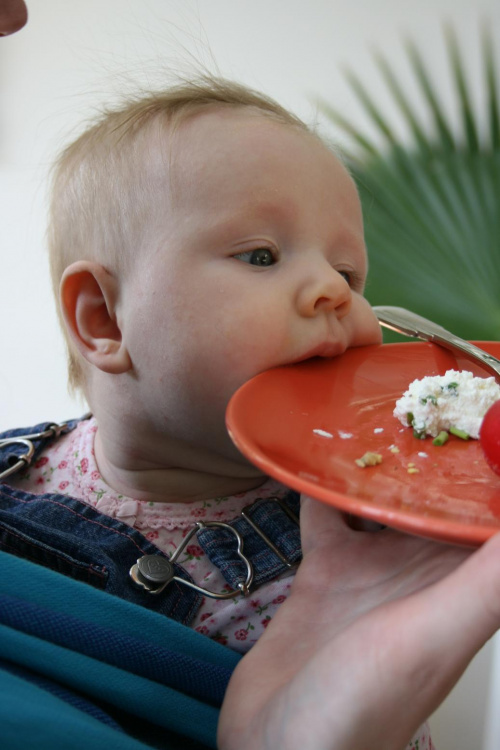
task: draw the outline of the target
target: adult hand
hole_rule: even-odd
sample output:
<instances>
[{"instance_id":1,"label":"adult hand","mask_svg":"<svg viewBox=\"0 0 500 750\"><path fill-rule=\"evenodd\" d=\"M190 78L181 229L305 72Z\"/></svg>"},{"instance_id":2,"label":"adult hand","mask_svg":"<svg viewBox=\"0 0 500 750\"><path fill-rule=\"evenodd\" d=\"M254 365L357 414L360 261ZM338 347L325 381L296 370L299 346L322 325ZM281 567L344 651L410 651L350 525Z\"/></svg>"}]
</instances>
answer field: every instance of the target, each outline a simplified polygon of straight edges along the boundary
<instances>
[{"instance_id":1,"label":"adult hand","mask_svg":"<svg viewBox=\"0 0 500 750\"><path fill-rule=\"evenodd\" d=\"M445 698L475 654L500 626L500 534L475 552L410 536L388 529L374 533L352 530L340 513L318 502L304 498L300 515L304 558L295 577L290 597L280 608L260 640L238 665L229 685L220 718L218 739L221 750L320 750L403 750L417 729Z\"/></svg>"}]
</instances>

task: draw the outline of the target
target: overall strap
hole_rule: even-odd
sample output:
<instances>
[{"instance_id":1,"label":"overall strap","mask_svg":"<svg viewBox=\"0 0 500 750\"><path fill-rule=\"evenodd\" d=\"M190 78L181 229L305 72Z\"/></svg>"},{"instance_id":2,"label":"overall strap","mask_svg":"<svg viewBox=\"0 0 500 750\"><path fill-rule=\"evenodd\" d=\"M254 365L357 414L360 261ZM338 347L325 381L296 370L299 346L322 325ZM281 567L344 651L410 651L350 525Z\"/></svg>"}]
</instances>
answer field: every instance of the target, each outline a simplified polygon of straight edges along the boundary
<instances>
[{"instance_id":1,"label":"overall strap","mask_svg":"<svg viewBox=\"0 0 500 750\"><path fill-rule=\"evenodd\" d=\"M302 558L299 521L300 501L299 493L291 491L282 499L275 497L260 500L245 508L239 517L228 524L242 536L244 555L251 561L253 572L253 586L261 585L296 567ZM240 587L245 578L245 566L236 548L234 534L224 527L202 528L198 533L198 541L212 563L220 569L227 582L234 588Z\"/></svg>"},{"instance_id":2,"label":"overall strap","mask_svg":"<svg viewBox=\"0 0 500 750\"><path fill-rule=\"evenodd\" d=\"M67 433L74 429L81 420L89 418L90 413L79 419L75 419L59 424L52 422L42 422L32 427L18 428L0 433L0 481L30 465L33 461L37 459L41 452L62 435Z\"/></svg>"},{"instance_id":3,"label":"overall strap","mask_svg":"<svg viewBox=\"0 0 500 750\"><path fill-rule=\"evenodd\" d=\"M149 552L137 561L130 571L130 575L135 584L153 594L160 594L171 582L179 582L193 592L219 598L228 598L239 591L247 595L255 588L295 568L302 558L299 521L300 497L297 492L291 491L283 498L273 497L261 499L243 509L239 517L228 523L196 523L182 545L170 559L156 551ZM80 421L91 416L86 415L80 419L71 420L60 425L50 422L41 423L31 428L20 428L0 434L0 480L32 463L40 453L60 436L74 429ZM222 594L208 591L193 584L192 579L175 561L186 544L195 534L208 559L219 569L233 591Z\"/></svg>"}]
</instances>

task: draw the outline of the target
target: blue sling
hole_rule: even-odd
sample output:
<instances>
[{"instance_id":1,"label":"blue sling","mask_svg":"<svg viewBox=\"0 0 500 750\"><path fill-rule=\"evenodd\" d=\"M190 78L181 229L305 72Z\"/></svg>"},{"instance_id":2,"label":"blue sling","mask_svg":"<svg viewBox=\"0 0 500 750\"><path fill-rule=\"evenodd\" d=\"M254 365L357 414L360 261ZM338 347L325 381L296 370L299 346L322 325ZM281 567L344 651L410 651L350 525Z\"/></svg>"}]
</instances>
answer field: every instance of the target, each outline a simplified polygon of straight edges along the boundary
<instances>
[{"instance_id":1,"label":"blue sling","mask_svg":"<svg viewBox=\"0 0 500 750\"><path fill-rule=\"evenodd\" d=\"M241 656L182 625L159 614L22 559L0 552L0 745L7 750L24 750L29 747L45 750L62 747L66 750L130 750L216 747L216 730L220 705L230 676Z\"/></svg>"}]
</instances>

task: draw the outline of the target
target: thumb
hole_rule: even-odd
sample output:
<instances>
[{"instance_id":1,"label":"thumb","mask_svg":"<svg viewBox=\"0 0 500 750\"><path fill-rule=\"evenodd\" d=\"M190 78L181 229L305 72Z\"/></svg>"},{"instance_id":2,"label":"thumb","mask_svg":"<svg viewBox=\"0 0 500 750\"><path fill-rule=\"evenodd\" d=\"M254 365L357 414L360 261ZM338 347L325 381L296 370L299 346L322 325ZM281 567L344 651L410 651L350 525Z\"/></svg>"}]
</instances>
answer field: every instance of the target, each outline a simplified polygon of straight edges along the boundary
<instances>
[{"instance_id":1,"label":"thumb","mask_svg":"<svg viewBox=\"0 0 500 750\"><path fill-rule=\"evenodd\" d=\"M347 537L350 533L345 514L330 506L322 502L305 495L301 495L300 525L301 533L301 541L304 556L314 546L318 545L318 539L319 535L325 535L330 545L334 545Z\"/></svg>"}]
</instances>

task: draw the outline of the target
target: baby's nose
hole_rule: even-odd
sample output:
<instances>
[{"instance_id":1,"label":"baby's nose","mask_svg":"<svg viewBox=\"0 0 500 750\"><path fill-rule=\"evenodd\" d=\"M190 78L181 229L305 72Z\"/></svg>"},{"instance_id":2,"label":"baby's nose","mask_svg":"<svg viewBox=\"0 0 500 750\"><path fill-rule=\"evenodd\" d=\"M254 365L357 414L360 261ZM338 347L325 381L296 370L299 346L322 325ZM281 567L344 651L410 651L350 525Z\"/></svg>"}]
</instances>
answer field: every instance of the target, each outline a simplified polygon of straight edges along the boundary
<instances>
[{"instance_id":1,"label":"baby's nose","mask_svg":"<svg viewBox=\"0 0 500 750\"><path fill-rule=\"evenodd\" d=\"M316 277L304 282L298 296L298 310L304 317L312 317L324 312L334 311L339 320L349 313L352 297L350 288L343 276L331 267Z\"/></svg>"}]
</instances>

